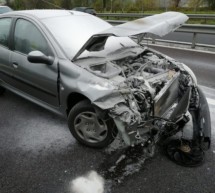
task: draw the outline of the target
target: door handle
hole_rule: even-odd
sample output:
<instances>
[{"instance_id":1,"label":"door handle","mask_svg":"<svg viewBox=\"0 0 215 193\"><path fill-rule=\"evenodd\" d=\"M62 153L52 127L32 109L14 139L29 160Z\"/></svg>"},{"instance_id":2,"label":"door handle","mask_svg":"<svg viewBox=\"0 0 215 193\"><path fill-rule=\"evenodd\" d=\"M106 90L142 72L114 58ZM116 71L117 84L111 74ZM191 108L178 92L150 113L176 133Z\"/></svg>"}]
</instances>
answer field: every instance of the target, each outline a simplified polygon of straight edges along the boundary
<instances>
[{"instance_id":1,"label":"door handle","mask_svg":"<svg viewBox=\"0 0 215 193\"><path fill-rule=\"evenodd\" d=\"M15 69L19 68L18 67L18 63L17 62L13 62L12 64Z\"/></svg>"}]
</instances>

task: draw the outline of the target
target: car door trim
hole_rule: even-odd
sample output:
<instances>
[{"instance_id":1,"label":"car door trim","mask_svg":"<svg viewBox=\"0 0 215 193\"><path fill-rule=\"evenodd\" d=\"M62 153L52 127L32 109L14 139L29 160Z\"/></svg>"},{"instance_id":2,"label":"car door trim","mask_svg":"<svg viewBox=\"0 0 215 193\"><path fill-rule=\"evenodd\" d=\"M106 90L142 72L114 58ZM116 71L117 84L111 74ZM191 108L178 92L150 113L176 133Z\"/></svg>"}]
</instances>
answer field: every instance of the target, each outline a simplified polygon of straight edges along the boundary
<instances>
[{"instance_id":1,"label":"car door trim","mask_svg":"<svg viewBox=\"0 0 215 193\"><path fill-rule=\"evenodd\" d=\"M57 95L53 94L53 93L39 87L30 83L28 83L28 82L14 76L15 77L11 77L14 79L20 82L21 83L27 84L26 85L31 87L44 93L49 95L53 97L57 97Z\"/></svg>"}]
</instances>

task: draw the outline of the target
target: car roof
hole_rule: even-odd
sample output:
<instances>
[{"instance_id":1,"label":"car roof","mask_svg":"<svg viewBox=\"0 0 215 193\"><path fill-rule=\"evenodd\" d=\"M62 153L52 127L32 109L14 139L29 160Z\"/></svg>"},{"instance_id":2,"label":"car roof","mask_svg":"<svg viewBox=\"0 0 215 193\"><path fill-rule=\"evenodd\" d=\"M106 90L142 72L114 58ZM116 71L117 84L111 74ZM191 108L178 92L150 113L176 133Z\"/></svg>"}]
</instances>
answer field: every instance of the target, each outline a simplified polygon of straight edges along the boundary
<instances>
[{"instance_id":1,"label":"car roof","mask_svg":"<svg viewBox=\"0 0 215 193\"><path fill-rule=\"evenodd\" d=\"M26 15L35 17L41 19L56 17L67 16L75 15L78 16L87 16L89 15L81 12L75 11L62 10L54 9L42 9L38 10L34 9L36 10L30 10L16 11L10 12L3 15L10 15L12 16L17 15L26 16Z\"/></svg>"}]
</instances>

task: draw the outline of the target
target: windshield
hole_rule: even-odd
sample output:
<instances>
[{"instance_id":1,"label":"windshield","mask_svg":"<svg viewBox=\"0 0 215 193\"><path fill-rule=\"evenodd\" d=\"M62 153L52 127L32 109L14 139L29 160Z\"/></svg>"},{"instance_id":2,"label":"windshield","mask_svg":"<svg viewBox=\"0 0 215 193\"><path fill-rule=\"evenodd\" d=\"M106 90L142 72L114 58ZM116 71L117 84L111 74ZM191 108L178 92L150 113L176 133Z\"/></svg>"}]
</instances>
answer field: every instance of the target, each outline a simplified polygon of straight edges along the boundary
<instances>
[{"instance_id":1,"label":"windshield","mask_svg":"<svg viewBox=\"0 0 215 193\"><path fill-rule=\"evenodd\" d=\"M41 21L47 26L47 27L61 46L69 58L72 59L75 55L81 48L91 36L109 28L113 26L104 21L96 17L89 15L72 15L71 13L71 15L59 17L46 18Z\"/></svg>"},{"instance_id":2,"label":"windshield","mask_svg":"<svg viewBox=\"0 0 215 193\"><path fill-rule=\"evenodd\" d=\"M96 34L107 29L111 28L112 26L106 22L96 17L89 15L75 15L70 14L72 15L66 16L50 18L46 18L42 20L47 27L61 46L69 58L72 59L83 46L91 36ZM128 37L114 37L112 36L108 38L104 47L105 49L98 52L90 52L86 51L78 57L81 58L91 56L100 56L104 57L108 54L114 52L114 51L124 47L132 47L138 45Z\"/></svg>"}]
</instances>

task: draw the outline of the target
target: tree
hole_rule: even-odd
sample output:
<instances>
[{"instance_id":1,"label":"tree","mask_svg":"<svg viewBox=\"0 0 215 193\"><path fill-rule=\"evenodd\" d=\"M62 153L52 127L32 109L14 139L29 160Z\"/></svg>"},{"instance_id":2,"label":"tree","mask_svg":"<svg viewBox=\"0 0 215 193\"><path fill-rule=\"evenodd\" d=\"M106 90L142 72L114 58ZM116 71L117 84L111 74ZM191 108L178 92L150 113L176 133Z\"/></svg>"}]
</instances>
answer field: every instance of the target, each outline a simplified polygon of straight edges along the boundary
<instances>
[{"instance_id":1,"label":"tree","mask_svg":"<svg viewBox=\"0 0 215 193\"><path fill-rule=\"evenodd\" d=\"M207 0L210 8L213 10L215 10L215 0Z\"/></svg>"},{"instance_id":2,"label":"tree","mask_svg":"<svg viewBox=\"0 0 215 193\"><path fill-rule=\"evenodd\" d=\"M122 1L120 0L114 0L113 3L113 11L115 12L120 11L124 12L123 11Z\"/></svg>"},{"instance_id":3,"label":"tree","mask_svg":"<svg viewBox=\"0 0 215 193\"><path fill-rule=\"evenodd\" d=\"M182 0L172 0L172 3L174 8L178 8L181 1Z\"/></svg>"},{"instance_id":4,"label":"tree","mask_svg":"<svg viewBox=\"0 0 215 193\"><path fill-rule=\"evenodd\" d=\"M103 2L100 0L95 0L93 4L93 8L94 7L96 11L102 11L103 9ZM106 8L108 8L107 5L106 3Z\"/></svg>"},{"instance_id":5,"label":"tree","mask_svg":"<svg viewBox=\"0 0 215 193\"><path fill-rule=\"evenodd\" d=\"M61 3L61 7L65 8L66 9L71 9L72 7L71 0L62 0Z\"/></svg>"},{"instance_id":6,"label":"tree","mask_svg":"<svg viewBox=\"0 0 215 193\"><path fill-rule=\"evenodd\" d=\"M12 7L16 10L26 9L25 8L25 1L23 0L15 0L12 5Z\"/></svg>"},{"instance_id":7,"label":"tree","mask_svg":"<svg viewBox=\"0 0 215 193\"><path fill-rule=\"evenodd\" d=\"M145 10L150 10L158 8L159 1L144 0L136 0L136 1L135 5L138 10L139 11L143 12Z\"/></svg>"},{"instance_id":8,"label":"tree","mask_svg":"<svg viewBox=\"0 0 215 193\"><path fill-rule=\"evenodd\" d=\"M205 1L206 0L190 0L189 3L189 7L192 7L194 10L195 13L199 7L203 5L204 5Z\"/></svg>"},{"instance_id":9,"label":"tree","mask_svg":"<svg viewBox=\"0 0 215 193\"><path fill-rule=\"evenodd\" d=\"M103 10L106 11L106 0L103 0Z\"/></svg>"},{"instance_id":10,"label":"tree","mask_svg":"<svg viewBox=\"0 0 215 193\"><path fill-rule=\"evenodd\" d=\"M137 8L138 7L140 11L144 12L145 7L146 9L145 2L147 1L141 0L137 0L136 3Z\"/></svg>"}]
</instances>

